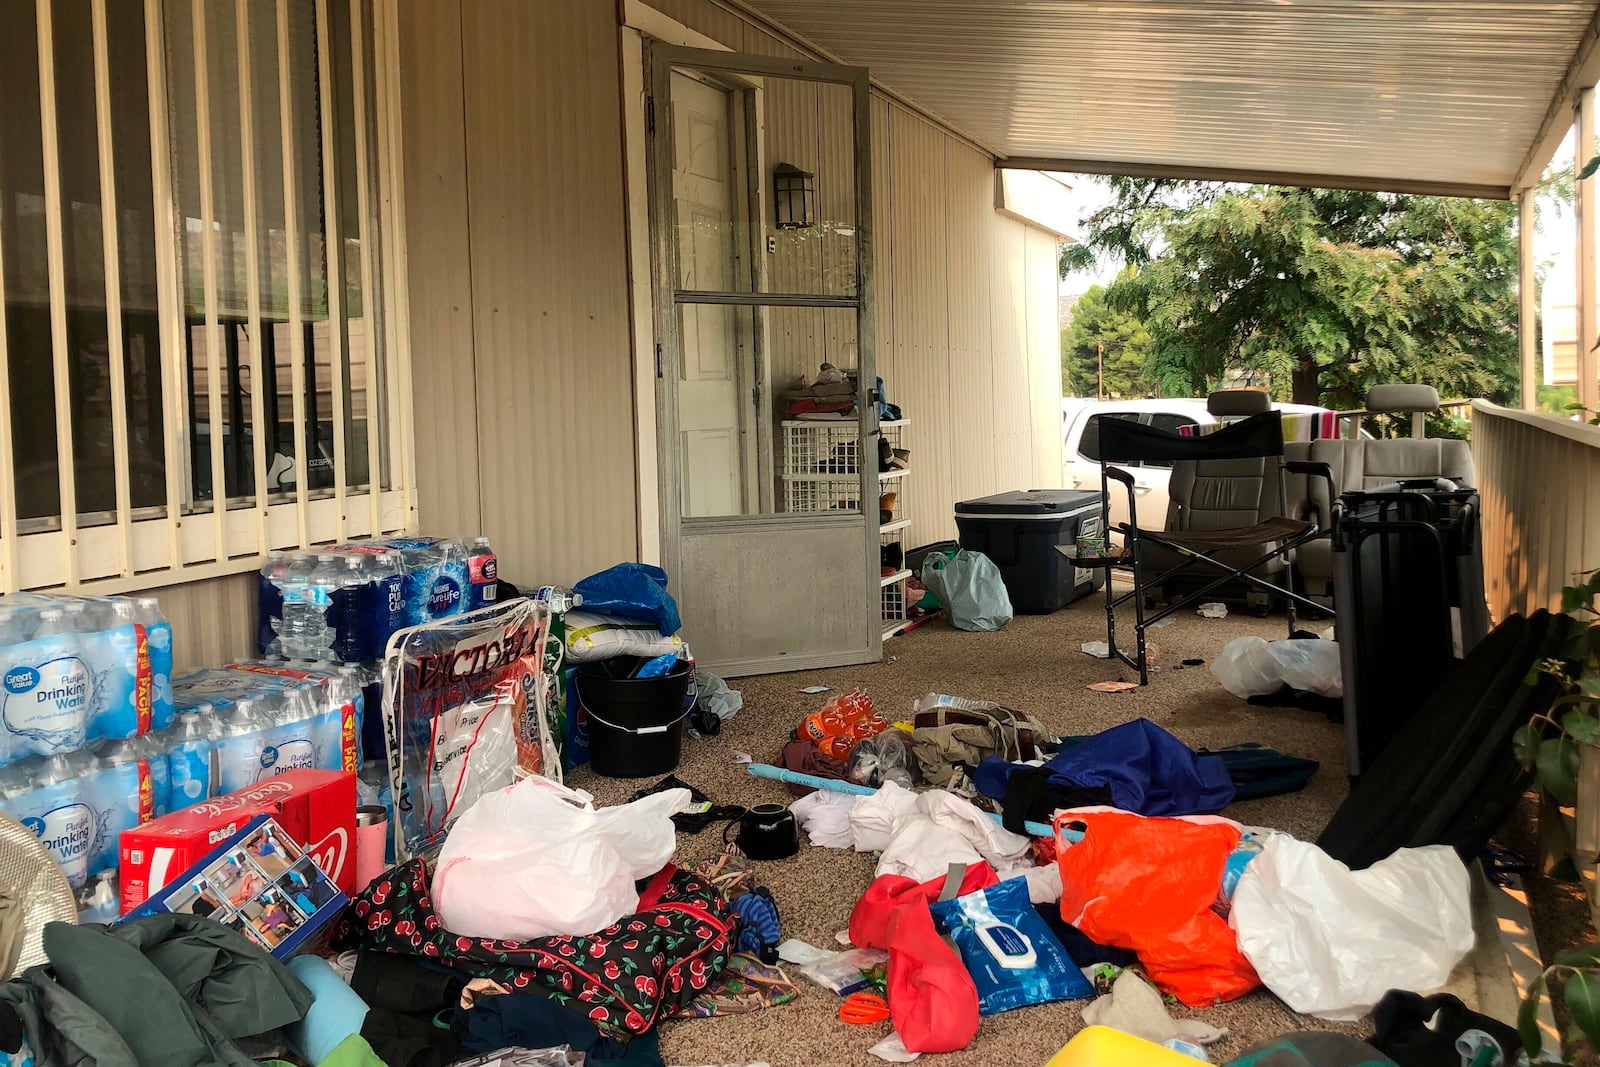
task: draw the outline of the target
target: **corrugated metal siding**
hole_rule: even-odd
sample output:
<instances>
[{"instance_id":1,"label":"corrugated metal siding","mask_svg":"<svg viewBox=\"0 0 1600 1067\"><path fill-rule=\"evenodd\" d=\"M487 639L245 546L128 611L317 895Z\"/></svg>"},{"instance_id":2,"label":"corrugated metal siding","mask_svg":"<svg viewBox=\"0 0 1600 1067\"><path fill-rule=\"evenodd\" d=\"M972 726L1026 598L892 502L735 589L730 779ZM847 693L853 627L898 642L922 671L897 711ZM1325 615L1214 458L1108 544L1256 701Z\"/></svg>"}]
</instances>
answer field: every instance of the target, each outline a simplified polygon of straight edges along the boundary
<instances>
[{"instance_id":1,"label":"corrugated metal siding","mask_svg":"<svg viewBox=\"0 0 1600 1067\"><path fill-rule=\"evenodd\" d=\"M412 364L418 527L441 535L476 536L481 530L476 388L474 358L461 37L460 0L400 4L400 68L405 137L403 153Z\"/></svg>"},{"instance_id":2,"label":"corrugated metal siding","mask_svg":"<svg viewBox=\"0 0 1600 1067\"><path fill-rule=\"evenodd\" d=\"M610 5L518 0L474 0L464 7L465 71L484 526L508 561L507 578L521 582L577 577L637 554L634 464L629 432L633 419L622 170L619 61L614 12Z\"/></svg>"},{"instance_id":3,"label":"corrugated metal siding","mask_svg":"<svg viewBox=\"0 0 1600 1067\"><path fill-rule=\"evenodd\" d=\"M1376 0L1131 0L1110 5L1051 0L741 0L749 7L849 63L868 66L879 81L1007 156L1036 156L1509 185L1597 5L1590 0L1530 3L1483 0L1404 3Z\"/></svg>"}]
</instances>

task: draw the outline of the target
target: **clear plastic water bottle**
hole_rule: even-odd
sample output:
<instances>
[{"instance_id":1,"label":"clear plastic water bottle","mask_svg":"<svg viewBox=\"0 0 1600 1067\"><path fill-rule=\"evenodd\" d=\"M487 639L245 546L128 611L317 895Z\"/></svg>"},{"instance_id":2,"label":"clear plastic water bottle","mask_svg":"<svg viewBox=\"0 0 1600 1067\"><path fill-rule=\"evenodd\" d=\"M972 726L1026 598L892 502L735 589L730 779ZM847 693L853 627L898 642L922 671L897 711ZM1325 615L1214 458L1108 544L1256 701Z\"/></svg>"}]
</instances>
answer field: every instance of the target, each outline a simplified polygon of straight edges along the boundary
<instances>
[{"instance_id":1,"label":"clear plastic water bottle","mask_svg":"<svg viewBox=\"0 0 1600 1067\"><path fill-rule=\"evenodd\" d=\"M78 633L90 633L111 627L97 626L93 606L89 602L75 598L65 599L63 606L65 632Z\"/></svg>"},{"instance_id":2,"label":"clear plastic water bottle","mask_svg":"<svg viewBox=\"0 0 1600 1067\"><path fill-rule=\"evenodd\" d=\"M293 554L282 576L280 588L282 607L277 631L282 655L292 658L306 655L309 643L308 602L310 595L309 581L316 564L315 556L302 552Z\"/></svg>"},{"instance_id":3,"label":"clear plastic water bottle","mask_svg":"<svg viewBox=\"0 0 1600 1067\"><path fill-rule=\"evenodd\" d=\"M155 806L153 777L145 747L140 738L104 740L91 747L96 763L84 782L86 795L103 821L102 827L110 825L112 835L151 820ZM102 846L90 870L116 865L116 842L114 836Z\"/></svg>"},{"instance_id":4,"label":"clear plastic water bottle","mask_svg":"<svg viewBox=\"0 0 1600 1067\"><path fill-rule=\"evenodd\" d=\"M498 582L497 557L487 537L478 537L474 541L467 557L470 590L468 610L474 610L496 603Z\"/></svg>"},{"instance_id":5,"label":"clear plastic water bottle","mask_svg":"<svg viewBox=\"0 0 1600 1067\"><path fill-rule=\"evenodd\" d=\"M226 793L255 784L264 776L262 762L269 735L276 725L269 711L260 706L259 698L246 697L217 712L216 767L217 777L212 795Z\"/></svg>"},{"instance_id":6,"label":"clear plastic water bottle","mask_svg":"<svg viewBox=\"0 0 1600 1067\"><path fill-rule=\"evenodd\" d=\"M150 818L160 818L172 810L169 750L171 729L163 731L147 733L128 743L135 745L139 756L147 762L149 769L152 802Z\"/></svg>"},{"instance_id":7,"label":"clear plastic water bottle","mask_svg":"<svg viewBox=\"0 0 1600 1067\"><path fill-rule=\"evenodd\" d=\"M212 704L202 704L181 710L173 728L162 737L167 743L170 811L182 810L217 794L216 785L218 781L217 765L218 725Z\"/></svg>"},{"instance_id":8,"label":"clear plastic water bottle","mask_svg":"<svg viewBox=\"0 0 1600 1067\"><path fill-rule=\"evenodd\" d=\"M259 701L270 716L271 725L268 730L267 741L260 758L261 769L259 778L264 779L293 770L315 768L317 752L315 734L319 709L315 701L316 686L301 683L277 693L263 694Z\"/></svg>"},{"instance_id":9,"label":"clear plastic water bottle","mask_svg":"<svg viewBox=\"0 0 1600 1067\"><path fill-rule=\"evenodd\" d=\"M39 608L28 605L0 604L0 648L22 643L32 638L38 623Z\"/></svg>"},{"instance_id":10,"label":"clear plastic water bottle","mask_svg":"<svg viewBox=\"0 0 1600 1067\"><path fill-rule=\"evenodd\" d=\"M332 553L321 553L316 558L316 565L308 580L307 609L306 613L308 642L304 657L321 662L337 660L334 650L337 632L333 609L335 593L339 590L344 576L344 569L340 557Z\"/></svg>"},{"instance_id":11,"label":"clear plastic water bottle","mask_svg":"<svg viewBox=\"0 0 1600 1067\"><path fill-rule=\"evenodd\" d=\"M173 654L172 629L160 607L159 600L153 597L141 597L134 600L134 618L145 629L150 663L152 691L152 706L151 729L155 731L167 730L173 725L176 712L172 693Z\"/></svg>"},{"instance_id":12,"label":"clear plastic water bottle","mask_svg":"<svg viewBox=\"0 0 1600 1067\"><path fill-rule=\"evenodd\" d=\"M382 659L386 654L388 641L395 631L406 626L406 606L404 586L405 567L401 551L388 550L377 556L373 567L374 583L372 610L372 628L361 659Z\"/></svg>"},{"instance_id":13,"label":"clear plastic water bottle","mask_svg":"<svg viewBox=\"0 0 1600 1067\"><path fill-rule=\"evenodd\" d=\"M281 639L278 635L278 628L283 615L283 578L290 565L290 558L284 551L274 550L269 552L259 573L258 586L258 612L257 645L258 652L265 656L274 657L282 655Z\"/></svg>"},{"instance_id":14,"label":"clear plastic water bottle","mask_svg":"<svg viewBox=\"0 0 1600 1067\"><path fill-rule=\"evenodd\" d=\"M85 801L81 779L94 765L94 758L85 750L49 757L37 757L18 764L13 782L21 784L17 792L3 801L4 810L38 836L63 869L73 890L82 890L87 883L99 824L92 806Z\"/></svg>"},{"instance_id":15,"label":"clear plastic water bottle","mask_svg":"<svg viewBox=\"0 0 1600 1067\"><path fill-rule=\"evenodd\" d=\"M77 632L70 621L64 608L52 607L40 610L38 618L38 624L34 634L34 638L39 638L73 633Z\"/></svg>"},{"instance_id":16,"label":"clear plastic water bottle","mask_svg":"<svg viewBox=\"0 0 1600 1067\"><path fill-rule=\"evenodd\" d=\"M373 579L368 567L369 557L362 553L352 553L344 558L338 586L333 597L333 609L330 613L335 625L334 659L340 662L359 661L368 626L362 608L371 601L368 592Z\"/></svg>"}]
</instances>

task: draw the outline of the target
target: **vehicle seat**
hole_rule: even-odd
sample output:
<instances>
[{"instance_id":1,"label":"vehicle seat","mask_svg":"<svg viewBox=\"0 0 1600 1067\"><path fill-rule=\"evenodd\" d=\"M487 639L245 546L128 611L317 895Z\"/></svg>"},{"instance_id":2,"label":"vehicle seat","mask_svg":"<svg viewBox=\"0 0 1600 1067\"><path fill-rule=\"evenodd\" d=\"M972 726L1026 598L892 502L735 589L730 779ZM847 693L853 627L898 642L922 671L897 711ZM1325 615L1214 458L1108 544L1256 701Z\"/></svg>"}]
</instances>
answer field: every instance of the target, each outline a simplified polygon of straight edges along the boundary
<instances>
[{"instance_id":1,"label":"vehicle seat","mask_svg":"<svg viewBox=\"0 0 1600 1067\"><path fill-rule=\"evenodd\" d=\"M1475 486L1475 468L1469 442L1443 439L1408 438L1404 439L1333 439L1285 443L1286 460L1326 462L1332 473L1335 494L1377 488L1408 479L1447 478L1467 487ZM1332 545L1327 538L1308 543L1296 552L1295 566L1307 597L1332 603ZM1291 474L1286 487L1292 516L1314 521L1321 530L1331 527L1332 500L1327 483L1321 479ZM1437 392L1430 386L1377 386L1369 393L1368 410L1397 413L1437 411L1439 404Z\"/></svg>"},{"instance_id":2,"label":"vehicle seat","mask_svg":"<svg viewBox=\"0 0 1600 1067\"><path fill-rule=\"evenodd\" d=\"M1170 531L1205 531L1238 529L1283 516L1280 459L1275 456L1230 460L1182 460L1172 464L1166 530ZM1210 394L1207 410L1220 418L1237 418L1270 410L1270 396L1258 390L1225 390ZM1138 564L1143 578L1152 579L1182 562L1181 554L1157 544L1143 546ZM1168 600L1185 588L1198 588L1217 578L1215 569L1196 566L1169 579L1160 596ZM1232 582L1215 590L1218 599L1231 597L1265 605L1267 596L1242 582ZM1212 556L1230 566L1242 566L1268 549L1254 548L1220 550ZM1251 569L1250 573L1277 582L1288 563L1280 556Z\"/></svg>"}]
</instances>

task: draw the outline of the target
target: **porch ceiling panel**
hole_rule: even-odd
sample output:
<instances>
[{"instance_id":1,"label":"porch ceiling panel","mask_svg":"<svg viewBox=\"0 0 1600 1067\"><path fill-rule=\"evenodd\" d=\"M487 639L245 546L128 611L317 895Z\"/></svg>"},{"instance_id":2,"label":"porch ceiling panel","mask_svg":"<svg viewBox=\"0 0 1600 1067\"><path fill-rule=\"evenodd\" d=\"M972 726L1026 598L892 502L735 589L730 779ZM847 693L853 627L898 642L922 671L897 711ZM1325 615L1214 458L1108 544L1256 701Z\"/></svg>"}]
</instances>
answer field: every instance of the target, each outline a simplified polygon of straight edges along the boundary
<instances>
[{"instance_id":1,"label":"porch ceiling panel","mask_svg":"<svg viewBox=\"0 0 1600 1067\"><path fill-rule=\"evenodd\" d=\"M875 80L1005 158L1158 168L1208 177L1267 175L1340 176L1377 187L1506 193L1541 138L1546 113L1568 93L1568 68L1593 51L1590 28L1600 6L1591 0L811 0L738 0L842 62L868 66Z\"/></svg>"}]
</instances>

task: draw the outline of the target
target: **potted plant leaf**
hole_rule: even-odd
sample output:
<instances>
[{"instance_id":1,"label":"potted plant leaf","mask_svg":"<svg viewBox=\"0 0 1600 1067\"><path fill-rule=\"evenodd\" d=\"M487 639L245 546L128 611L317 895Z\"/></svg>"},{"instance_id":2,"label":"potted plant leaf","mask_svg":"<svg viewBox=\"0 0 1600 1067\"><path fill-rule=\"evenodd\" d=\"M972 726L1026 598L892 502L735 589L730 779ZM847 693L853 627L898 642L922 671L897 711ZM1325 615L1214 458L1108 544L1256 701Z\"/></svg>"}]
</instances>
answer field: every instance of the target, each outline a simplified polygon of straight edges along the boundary
<instances>
[{"instance_id":1,"label":"potted plant leaf","mask_svg":"<svg viewBox=\"0 0 1600 1067\"><path fill-rule=\"evenodd\" d=\"M1521 765L1535 772L1538 784L1560 807L1576 806L1575 862L1594 868L1600 854L1600 607L1600 573L1599 569L1576 574L1574 584L1563 588L1562 609L1580 620L1561 658L1540 662L1529 676L1530 683L1543 674L1560 680L1562 691L1547 710L1518 731L1513 742ZM1547 992L1553 997L1558 986L1571 1023L1570 1041L1582 1037L1593 1049L1600 1049L1600 943L1559 952L1530 988L1519 1013L1518 1028L1530 1060L1538 1055L1542 1044L1537 1018L1539 1002Z\"/></svg>"}]
</instances>

